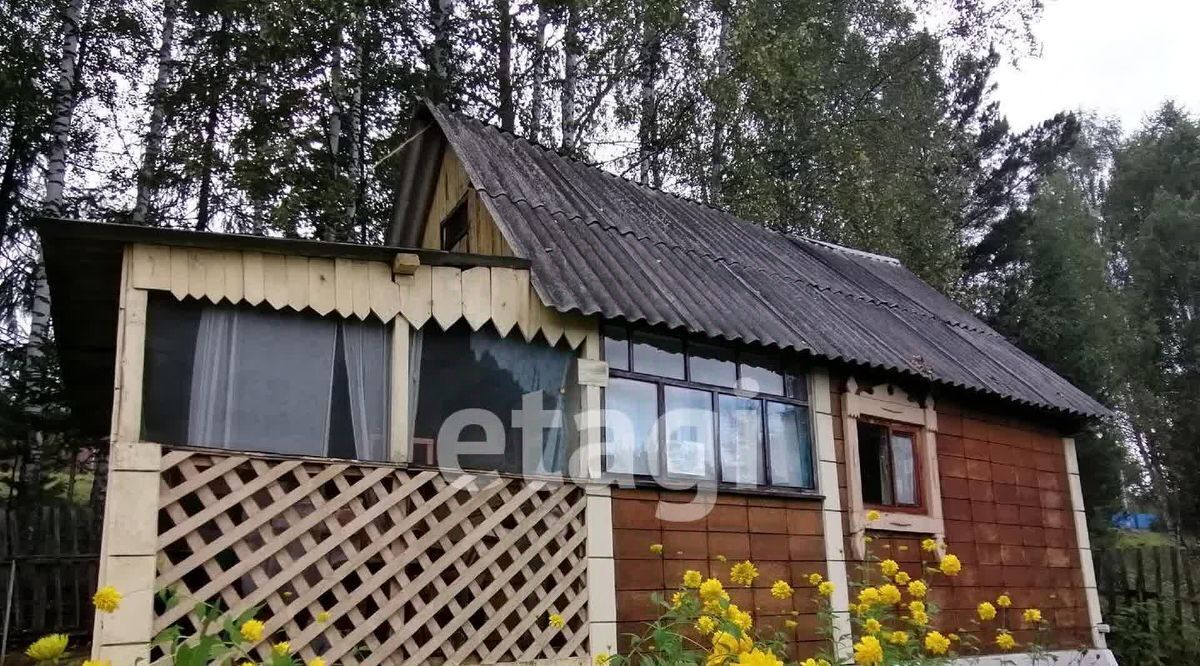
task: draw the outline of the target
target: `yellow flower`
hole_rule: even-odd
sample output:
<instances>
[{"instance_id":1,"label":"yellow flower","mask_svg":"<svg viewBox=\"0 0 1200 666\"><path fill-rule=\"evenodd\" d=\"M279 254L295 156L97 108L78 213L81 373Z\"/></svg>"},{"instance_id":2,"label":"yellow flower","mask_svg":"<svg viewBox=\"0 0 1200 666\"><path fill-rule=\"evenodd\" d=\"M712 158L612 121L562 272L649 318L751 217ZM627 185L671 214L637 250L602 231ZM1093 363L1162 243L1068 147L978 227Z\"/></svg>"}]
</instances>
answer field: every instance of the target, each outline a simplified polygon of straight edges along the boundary
<instances>
[{"instance_id":1,"label":"yellow flower","mask_svg":"<svg viewBox=\"0 0 1200 666\"><path fill-rule=\"evenodd\" d=\"M747 612L740 610L737 605L731 604L728 608L726 614L726 618L732 623L744 632L751 628L753 621L752 616Z\"/></svg>"},{"instance_id":2,"label":"yellow flower","mask_svg":"<svg viewBox=\"0 0 1200 666\"><path fill-rule=\"evenodd\" d=\"M757 569L753 563L749 560L731 566L730 577L731 582L749 587L759 574Z\"/></svg>"},{"instance_id":3,"label":"yellow flower","mask_svg":"<svg viewBox=\"0 0 1200 666\"><path fill-rule=\"evenodd\" d=\"M858 642L854 644L854 662L860 666L875 666L881 664L883 660L883 651L882 646L877 638L873 636L865 636Z\"/></svg>"},{"instance_id":4,"label":"yellow flower","mask_svg":"<svg viewBox=\"0 0 1200 666\"><path fill-rule=\"evenodd\" d=\"M950 646L950 640L937 631L931 631L926 636L924 642L924 646L927 651L936 655L941 655L946 653Z\"/></svg>"},{"instance_id":5,"label":"yellow flower","mask_svg":"<svg viewBox=\"0 0 1200 666\"><path fill-rule=\"evenodd\" d=\"M874 510L869 510L866 515L866 519L871 522L878 521L881 517L880 511Z\"/></svg>"},{"instance_id":6,"label":"yellow flower","mask_svg":"<svg viewBox=\"0 0 1200 666\"><path fill-rule=\"evenodd\" d=\"M823 578L821 574L815 572L808 575L807 579L809 584L813 586L819 585L823 580Z\"/></svg>"},{"instance_id":7,"label":"yellow flower","mask_svg":"<svg viewBox=\"0 0 1200 666\"><path fill-rule=\"evenodd\" d=\"M988 621L994 619L997 613L995 606L989 602L984 601L977 605L977 613L981 620Z\"/></svg>"},{"instance_id":8,"label":"yellow flower","mask_svg":"<svg viewBox=\"0 0 1200 666\"><path fill-rule=\"evenodd\" d=\"M82 662L81 666L112 666L110 660L93 660L89 659Z\"/></svg>"},{"instance_id":9,"label":"yellow flower","mask_svg":"<svg viewBox=\"0 0 1200 666\"><path fill-rule=\"evenodd\" d=\"M895 585L889 584L883 584L878 589L880 598L883 603L889 605L893 605L899 603L901 600L901 593Z\"/></svg>"},{"instance_id":10,"label":"yellow flower","mask_svg":"<svg viewBox=\"0 0 1200 666\"><path fill-rule=\"evenodd\" d=\"M324 659L319 657L316 657L307 662L307 666L326 666L326 663Z\"/></svg>"},{"instance_id":11,"label":"yellow flower","mask_svg":"<svg viewBox=\"0 0 1200 666\"><path fill-rule=\"evenodd\" d=\"M276 643L272 646L272 651L275 655L282 656L289 654L290 648L290 644L285 641L280 642Z\"/></svg>"},{"instance_id":12,"label":"yellow flower","mask_svg":"<svg viewBox=\"0 0 1200 666\"><path fill-rule=\"evenodd\" d=\"M924 602L913 600L908 605L908 609L913 613L926 612L926 607Z\"/></svg>"},{"instance_id":13,"label":"yellow flower","mask_svg":"<svg viewBox=\"0 0 1200 666\"><path fill-rule=\"evenodd\" d=\"M880 564L880 569L884 576L891 577L896 575L899 571L899 566L893 559L885 559Z\"/></svg>"},{"instance_id":14,"label":"yellow flower","mask_svg":"<svg viewBox=\"0 0 1200 666\"><path fill-rule=\"evenodd\" d=\"M896 645L904 645L908 643L909 637L908 633L904 631L892 631L888 637L889 642Z\"/></svg>"},{"instance_id":15,"label":"yellow flower","mask_svg":"<svg viewBox=\"0 0 1200 666\"><path fill-rule=\"evenodd\" d=\"M864 624L864 628L867 633L872 634L877 634L882 628L881 624L878 620L874 618L869 618Z\"/></svg>"},{"instance_id":16,"label":"yellow flower","mask_svg":"<svg viewBox=\"0 0 1200 666\"><path fill-rule=\"evenodd\" d=\"M723 597L725 594L722 583L717 578L708 578L702 582L699 588L699 595L701 599L707 602L715 601Z\"/></svg>"},{"instance_id":17,"label":"yellow flower","mask_svg":"<svg viewBox=\"0 0 1200 666\"><path fill-rule=\"evenodd\" d=\"M727 557L724 555L720 554L716 556L716 559L722 563L727 562Z\"/></svg>"},{"instance_id":18,"label":"yellow flower","mask_svg":"<svg viewBox=\"0 0 1200 666\"><path fill-rule=\"evenodd\" d=\"M938 547L937 543L934 539L930 538L925 538L921 543L921 547L923 551L930 552L936 551Z\"/></svg>"},{"instance_id":19,"label":"yellow flower","mask_svg":"<svg viewBox=\"0 0 1200 666\"><path fill-rule=\"evenodd\" d=\"M50 634L40 638L28 647L25 654L36 662L58 659L65 651L69 640L65 634Z\"/></svg>"},{"instance_id":20,"label":"yellow flower","mask_svg":"<svg viewBox=\"0 0 1200 666\"><path fill-rule=\"evenodd\" d=\"M784 666L783 662L773 655L771 652L755 649L749 652L745 652L740 655L736 663L742 666Z\"/></svg>"},{"instance_id":21,"label":"yellow flower","mask_svg":"<svg viewBox=\"0 0 1200 666\"><path fill-rule=\"evenodd\" d=\"M611 656L606 652L601 652L596 655L594 663L598 666L604 666L610 662Z\"/></svg>"},{"instance_id":22,"label":"yellow flower","mask_svg":"<svg viewBox=\"0 0 1200 666\"><path fill-rule=\"evenodd\" d=\"M1016 646L1016 642L1012 635L1006 631L1001 630L998 633L995 640L995 644L1002 650L1011 650Z\"/></svg>"},{"instance_id":23,"label":"yellow flower","mask_svg":"<svg viewBox=\"0 0 1200 666\"><path fill-rule=\"evenodd\" d=\"M771 587L771 592L772 596L778 599L785 599L791 597L794 591L790 584L782 580L776 580Z\"/></svg>"},{"instance_id":24,"label":"yellow flower","mask_svg":"<svg viewBox=\"0 0 1200 666\"><path fill-rule=\"evenodd\" d=\"M952 554L947 554L942 558L939 566L940 570L944 575L951 576L956 576L962 570L962 564L958 557Z\"/></svg>"},{"instance_id":25,"label":"yellow flower","mask_svg":"<svg viewBox=\"0 0 1200 666\"><path fill-rule=\"evenodd\" d=\"M549 626L555 629L562 629L565 625L565 620L561 615L557 614L550 614L548 618Z\"/></svg>"},{"instance_id":26,"label":"yellow flower","mask_svg":"<svg viewBox=\"0 0 1200 666\"><path fill-rule=\"evenodd\" d=\"M880 597L879 590L874 587L868 587L860 590L858 597L859 603L863 605L870 606L880 602Z\"/></svg>"},{"instance_id":27,"label":"yellow flower","mask_svg":"<svg viewBox=\"0 0 1200 666\"><path fill-rule=\"evenodd\" d=\"M712 636L712 653L709 660L711 664L715 658L717 663L724 663L725 658L739 653L749 651L753 646L753 642L748 636L744 636L740 640L729 633L724 631L716 631Z\"/></svg>"},{"instance_id":28,"label":"yellow flower","mask_svg":"<svg viewBox=\"0 0 1200 666\"><path fill-rule=\"evenodd\" d=\"M928 623L928 614L924 611L918 611L912 613L909 621L914 625L919 627L924 626Z\"/></svg>"},{"instance_id":29,"label":"yellow flower","mask_svg":"<svg viewBox=\"0 0 1200 666\"><path fill-rule=\"evenodd\" d=\"M713 632L717 626L717 622L713 617L706 615L702 615L696 621L695 626L698 632L702 635L707 635Z\"/></svg>"},{"instance_id":30,"label":"yellow flower","mask_svg":"<svg viewBox=\"0 0 1200 666\"><path fill-rule=\"evenodd\" d=\"M911 580L911 578L907 572L901 571L895 575L894 579L896 584L901 585L907 585Z\"/></svg>"},{"instance_id":31,"label":"yellow flower","mask_svg":"<svg viewBox=\"0 0 1200 666\"><path fill-rule=\"evenodd\" d=\"M662 544L656 544L652 544L649 548L650 552L657 555L661 555L664 549Z\"/></svg>"},{"instance_id":32,"label":"yellow flower","mask_svg":"<svg viewBox=\"0 0 1200 666\"><path fill-rule=\"evenodd\" d=\"M996 605L1002 608L1009 608L1012 604L1011 598L1006 594L1001 594L996 601Z\"/></svg>"},{"instance_id":33,"label":"yellow flower","mask_svg":"<svg viewBox=\"0 0 1200 666\"><path fill-rule=\"evenodd\" d=\"M117 610L122 599L122 594L118 592L116 588L112 586L105 586L98 589L92 598L92 602L97 611L104 613L111 613Z\"/></svg>"},{"instance_id":34,"label":"yellow flower","mask_svg":"<svg viewBox=\"0 0 1200 666\"><path fill-rule=\"evenodd\" d=\"M823 659L815 659L811 657L800 663L800 666L831 666L827 660Z\"/></svg>"},{"instance_id":35,"label":"yellow flower","mask_svg":"<svg viewBox=\"0 0 1200 666\"><path fill-rule=\"evenodd\" d=\"M1037 624L1043 621L1041 610L1035 608L1029 608L1024 611L1022 617L1025 623L1030 624Z\"/></svg>"},{"instance_id":36,"label":"yellow flower","mask_svg":"<svg viewBox=\"0 0 1200 666\"><path fill-rule=\"evenodd\" d=\"M794 629L799 626L797 621L788 619L789 620L785 620L785 627L790 629Z\"/></svg>"},{"instance_id":37,"label":"yellow flower","mask_svg":"<svg viewBox=\"0 0 1200 666\"><path fill-rule=\"evenodd\" d=\"M671 601L671 607L676 609L681 606L685 598L685 594L681 591L676 591L673 595Z\"/></svg>"},{"instance_id":38,"label":"yellow flower","mask_svg":"<svg viewBox=\"0 0 1200 666\"><path fill-rule=\"evenodd\" d=\"M240 634L243 640L250 642L257 642L262 640L265 626L263 622L251 619L245 622L240 628Z\"/></svg>"},{"instance_id":39,"label":"yellow flower","mask_svg":"<svg viewBox=\"0 0 1200 666\"><path fill-rule=\"evenodd\" d=\"M699 588L702 581L702 576L699 571L693 570L688 570L684 572L682 579L683 585L688 588Z\"/></svg>"},{"instance_id":40,"label":"yellow flower","mask_svg":"<svg viewBox=\"0 0 1200 666\"><path fill-rule=\"evenodd\" d=\"M911 596L919 599L925 597L928 590L927 585L921 580L916 580L911 582L907 586L907 591Z\"/></svg>"},{"instance_id":41,"label":"yellow flower","mask_svg":"<svg viewBox=\"0 0 1200 666\"><path fill-rule=\"evenodd\" d=\"M818 586L818 591L820 595L828 597L833 593L834 589L834 584L829 581L822 581Z\"/></svg>"},{"instance_id":42,"label":"yellow flower","mask_svg":"<svg viewBox=\"0 0 1200 666\"><path fill-rule=\"evenodd\" d=\"M961 639L959 635L955 633L950 633L949 635L948 633L948 638L953 642L959 642Z\"/></svg>"}]
</instances>

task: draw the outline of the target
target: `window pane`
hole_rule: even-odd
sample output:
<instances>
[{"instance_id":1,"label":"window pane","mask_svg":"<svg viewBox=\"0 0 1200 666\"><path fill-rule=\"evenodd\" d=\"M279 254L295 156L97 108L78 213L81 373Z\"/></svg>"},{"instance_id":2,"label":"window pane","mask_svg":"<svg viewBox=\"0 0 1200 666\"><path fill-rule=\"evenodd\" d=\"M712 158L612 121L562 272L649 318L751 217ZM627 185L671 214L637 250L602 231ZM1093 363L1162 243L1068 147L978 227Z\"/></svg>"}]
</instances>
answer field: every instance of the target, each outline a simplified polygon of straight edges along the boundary
<instances>
[{"instance_id":1,"label":"window pane","mask_svg":"<svg viewBox=\"0 0 1200 666\"><path fill-rule=\"evenodd\" d=\"M892 470L895 481L895 503L901 505L913 505L917 504L916 485L916 475L913 437L908 433L896 432L891 437Z\"/></svg>"},{"instance_id":2,"label":"window pane","mask_svg":"<svg viewBox=\"0 0 1200 666\"><path fill-rule=\"evenodd\" d=\"M690 365L690 381L732 388L736 388L736 370L735 355L732 350L712 345L700 344L690 344L688 348L688 361Z\"/></svg>"},{"instance_id":3,"label":"window pane","mask_svg":"<svg viewBox=\"0 0 1200 666\"><path fill-rule=\"evenodd\" d=\"M747 355L743 355L741 359L741 388L766 394L777 395L784 395L783 378L778 369L778 364L766 357Z\"/></svg>"},{"instance_id":4,"label":"window pane","mask_svg":"<svg viewBox=\"0 0 1200 666\"><path fill-rule=\"evenodd\" d=\"M189 444L286 454L324 455L373 460L387 459L390 339L385 325L377 321L358 322L308 314L176 300L168 295L153 295L149 301L146 359L143 392L143 437L167 444Z\"/></svg>"},{"instance_id":5,"label":"window pane","mask_svg":"<svg viewBox=\"0 0 1200 666\"><path fill-rule=\"evenodd\" d=\"M714 470L713 460L714 450L714 420L712 410L712 392L668 386L664 388L665 406L664 420L666 444L666 458L668 474L712 478Z\"/></svg>"},{"instance_id":6,"label":"window pane","mask_svg":"<svg viewBox=\"0 0 1200 666\"><path fill-rule=\"evenodd\" d=\"M658 412L657 386L651 383L611 377L605 392L605 454L607 458L607 470L614 473L648 475L656 474L658 469L656 433L655 428Z\"/></svg>"},{"instance_id":7,"label":"window pane","mask_svg":"<svg viewBox=\"0 0 1200 666\"><path fill-rule=\"evenodd\" d=\"M613 326L606 326L604 330L604 357L610 369L629 370L628 335L626 328Z\"/></svg>"},{"instance_id":8,"label":"window pane","mask_svg":"<svg viewBox=\"0 0 1200 666\"><path fill-rule=\"evenodd\" d=\"M759 485L763 484L762 437L762 424L761 401L728 395L719 395L719 414L721 469L721 479L726 482Z\"/></svg>"},{"instance_id":9,"label":"window pane","mask_svg":"<svg viewBox=\"0 0 1200 666\"><path fill-rule=\"evenodd\" d=\"M867 504L890 504L891 487L888 480L886 458L888 433L886 428L869 422L859 421L857 426L860 475L863 501Z\"/></svg>"},{"instance_id":10,"label":"window pane","mask_svg":"<svg viewBox=\"0 0 1200 666\"><path fill-rule=\"evenodd\" d=\"M565 463L565 436L564 391L572 356L571 351L542 344L529 344L519 337L502 338L489 327L474 332L463 322L444 332L430 325L414 336L414 347L419 346L419 368L413 382L417 397L413 438L433 441L436 452L436 440L444 421L461 410L477 409L490 413L498 419L503 431L503 451L495 453L470 453L458 456L458 467L514 472L563 471ZM552 425L543 426L534 450L523 452L523 431L514 420L513 411L521 409L525 395L541 392L542 409L561 413L562 418ZM458 439L464 442L485 442L483 424L464 427ZM452 465L450 460L438 460L439 464Z\"/></svg>"},{"instance_id":11,"label":"window pane","mask_svg":"<svg viewBox=\"0 0 1200 666\"><path fill-rule=\"evenodd\" d=\"M651 375L680 379L684 379L684 358L681 339L660 335L635 332L633 336L633 371Z\"/></svg>"},{"instance_id":12,"label":"window pane","mask_svg":"<svg viewBox=\"0 0 1200 666\"><path fill-rule=\"evenodd\" d=\"M807 409L801 406L772 402L767 402L768 435L770 444L771 476L771 484L807 488L814 487L812 467L812 456L809 438L808 415Z\"/></svg>"},{"instance_id":13,"label":"window pane","mask_svg":"<svg viewBox=\"0 0 1200 666\"><path fill-rule=\"evenodd\" d=\"M788 386L788 396L796 400L803 401L808 401L808 376L804 373L788 373L786 377Z\"/></svg>"}]
</instances>

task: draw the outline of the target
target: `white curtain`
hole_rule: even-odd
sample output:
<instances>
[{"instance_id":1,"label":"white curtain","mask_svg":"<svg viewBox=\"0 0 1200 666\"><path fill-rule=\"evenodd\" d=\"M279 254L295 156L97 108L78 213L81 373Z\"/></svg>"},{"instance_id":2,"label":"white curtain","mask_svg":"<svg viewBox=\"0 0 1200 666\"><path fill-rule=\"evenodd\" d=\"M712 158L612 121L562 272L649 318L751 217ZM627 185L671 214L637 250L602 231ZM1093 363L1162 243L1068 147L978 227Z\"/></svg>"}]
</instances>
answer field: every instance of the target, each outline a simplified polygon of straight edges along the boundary
<instances>
[{"instance_id":1,"label":"white curtain","mask_svg":"<svg viewBox=\"0 0 1200 666\"><path fill-rule=\"evenodd\" d=\"M386 460L388 456L387 417L388 410L389 336L383 325L224 306L203 305L196 340L188 415L188 442L199 445L289 454L328 455L332 406L336 363L344 363L353 440L358 459ZM344 351L341 358L335 358L340 326Z\"/></svg>"},{"instance_id":2,"label":"white curtain","mask_svg":"<svg viewBox=\"0 0 1200 666\"><path fill-rule=\"evenodd\" d=\"M391 365L390 358L389 335L386 328L373 322L369 324L355 320L344 320L339 323L342 330L344 354L348 384L349 405L357 458L367 460L386 460L389 456L388 418L390 402L388 391L380 388L387 388Z\"/></svg>"}]
</instances>

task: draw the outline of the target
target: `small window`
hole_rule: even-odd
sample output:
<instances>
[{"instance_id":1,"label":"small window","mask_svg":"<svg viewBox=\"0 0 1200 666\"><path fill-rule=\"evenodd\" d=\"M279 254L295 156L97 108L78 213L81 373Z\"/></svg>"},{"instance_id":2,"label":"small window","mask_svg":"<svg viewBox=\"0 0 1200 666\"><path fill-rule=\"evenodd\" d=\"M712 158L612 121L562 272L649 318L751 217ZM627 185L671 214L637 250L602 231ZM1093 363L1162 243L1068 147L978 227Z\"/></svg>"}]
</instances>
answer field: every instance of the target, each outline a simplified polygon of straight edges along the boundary
<instances>
[{"instance_id":1,"label":"small window","mask_svg":"<svg viewBox=\"0 0 1200 666\"><path fill-rule=\"evenodd\" d=\"M643 374L681 379L685 377L685 365L682 340L676 337L646 333L635 332L633 336L633 371Z\"/></svg>"},{"instance_id":2,"label":"small window","mask_svg":"<svg viewBox=\"0 0 1200 666\"><path fill-rule=\"evenodd\" d=\"M459 204L441 224L441 248L446 251L455 252L468 252L468 227L467 203L465 200Z\"/></svg>"},{"instance_id":3,"label":"small window","mask_svg":"<svg viewBox=\"0 0 1200 666\"><path fill-rule=\"evenodd\" d=\"M920 504L916 455L915 433L910 429L888 424L867 421L859 419L857 427L862 497L865 504L884 506L915 507Z\"/></svg>"},{"instance_id":4,"label":"small window","mask_svg":"<svg viewBox=\"0 0 1200 666\"><path fill-rule=\"evenodd\" d=\"M384 461L390 457L389 427L390 337L389 327L374 319L363 321L197 301L178 301L166 294L152 293L149 299L143 392L142 439L159 443L206 446L238 450Z\"/></svg>"}]
</instances>

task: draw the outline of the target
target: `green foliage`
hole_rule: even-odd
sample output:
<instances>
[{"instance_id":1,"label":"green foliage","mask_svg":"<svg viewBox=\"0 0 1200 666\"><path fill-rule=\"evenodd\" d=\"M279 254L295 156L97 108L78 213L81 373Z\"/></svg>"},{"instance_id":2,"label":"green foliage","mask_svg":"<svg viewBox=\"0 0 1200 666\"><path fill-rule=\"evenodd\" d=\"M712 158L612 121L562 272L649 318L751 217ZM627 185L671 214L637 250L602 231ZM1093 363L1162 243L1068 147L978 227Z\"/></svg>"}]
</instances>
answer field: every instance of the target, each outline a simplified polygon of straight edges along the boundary
<instances>
[{"instance_id":1,"label":"green foliage","mask_svg":"<svg viewBox=\"0 0 1200 666\"><path fill-rule=\"evenodd\" d=\"M166 663L172 666L223 666L246 662L260 663L264 666L301 666L302 662L287 651L285 642L280 644L285 648L273 650L267 661L260 662L246 649L253 645L243 634L242 627L254 619L261 609L257 607L248 610L237 616L226 613L219 606L199 601L193 609L193 616L199 619L200 625L193 634L188 634L178 625L173 625L165 629L153 638L152 645L164 651ZM171 590L164 590L158 594L159 600L168 608L182 602L181 598Z\"/></svg>"},{"instance_id":2,"label":"green foliage","mask_svg":"<svg viewBox=\"0 0 1200 666\"><path fill-rule=\"evenodd\" d=\"M1200 629L1189 623L1179 626L1170 619L1165 621L1156 614L1157 602L1147 601L1123 606L1117 610L1115 616L1106 619L1112 628L1108 638L1108 644L1120 664L1130 666L1180 666L1200 663Z\"/></svg>"}]
</instances>

